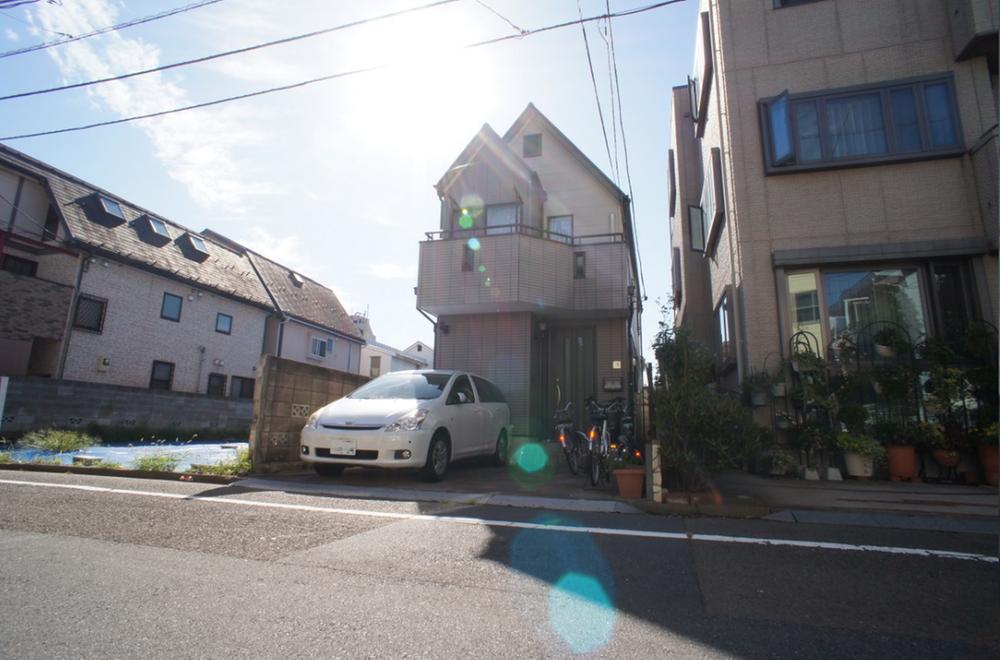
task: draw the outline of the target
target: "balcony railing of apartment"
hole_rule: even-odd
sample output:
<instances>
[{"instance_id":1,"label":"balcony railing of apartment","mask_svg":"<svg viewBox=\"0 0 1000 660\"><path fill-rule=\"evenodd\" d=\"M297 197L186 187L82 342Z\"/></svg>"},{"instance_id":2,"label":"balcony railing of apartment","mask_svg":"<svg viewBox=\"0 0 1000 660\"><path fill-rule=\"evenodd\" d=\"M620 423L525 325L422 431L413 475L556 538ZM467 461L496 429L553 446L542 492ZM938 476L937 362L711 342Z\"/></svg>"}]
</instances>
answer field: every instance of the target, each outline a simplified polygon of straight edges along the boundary
<instances>
[{"instance_id":1,"label":"balcony railing of apartment","mask_svg":"<svg viewBox=\"0 0 1000 660\"><path fill-rule=\"evenodd\" d=\"M624 233L609 233L571 236L521 224L510 224L485 227L476 227L468 229L459 229L425 232L428 241L464 239L475 237L516 234L534 237L574 246L595 245L625 243Z\"/></svg>"}]
</instances>

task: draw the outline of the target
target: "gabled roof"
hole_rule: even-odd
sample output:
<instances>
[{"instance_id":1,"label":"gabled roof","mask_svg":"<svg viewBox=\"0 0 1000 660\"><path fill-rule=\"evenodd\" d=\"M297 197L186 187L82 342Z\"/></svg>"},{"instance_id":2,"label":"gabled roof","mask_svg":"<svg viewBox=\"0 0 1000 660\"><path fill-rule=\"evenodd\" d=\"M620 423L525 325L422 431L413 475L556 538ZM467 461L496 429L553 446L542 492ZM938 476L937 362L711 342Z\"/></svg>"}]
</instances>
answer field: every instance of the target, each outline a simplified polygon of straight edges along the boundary
<instances>
[{"instance_id":1,"label":"gabled roof","mask_svg":"<svg viewBox=\"0 0 1000 660\"><path fill-rule=\"evenodd\" d=\"M502 139L508 144L528 121L534 119L559 140L561 144L595 176L601 183L609 188L622 202L627 202L628 196L597 166L543 114L530 102L505 133Z\"/></svg>"},{"instance_id":2,"label":"gabled roof","mask_svg":"<svg viewBox=\"0 0 1000 660\"><path fill-rule=\"evenodd\" d=\"M364 341L342 304L332 290L299 273L261 255L233 240L210 229L204 229L202 234L245 255L252 265L263 284L274 306L282 315L321 327L333 333Z\"/></svg>"},{"instance_id":3,"label":"gabled roof","mask_svg":"<svg viewBox=\"0 0 1000 660\"><path fill-rule=\"evenodd\" d=\"M182 238L188 234L197 236L196 232L125 200L116 195L0 143L0 164L34 179L46 187L68 231L70 244L83 250L122 260L137 267L267 309L271 308L268 296L245 256L207 239L209 255L193 259ZM162 220L170 230L171 240L153 242L143 239L134 223L146 215ZM99 195L119 203L125 220L116 224L98 222L93 219L94 207Z\"/></svg>"},{"instance_id":4,"label":"gabled roof","mask_svg":"<svg viewBox=\"0 0 1000 660\"><path fill-rule=\"evenodd\" d=\"M537 174L524 160L511 149L507 142L500 137L489 124L485 123L455 160L436 185L439 193L443 193L464 168L475 161L476 157L483 149L487 149L497 157L508 169L511 173L519 176L528 182L541 188L541 184Z\"/></svg>"},{"instance_id":5,"label":"gabled roof","mask_svg":"<svg viewBox=\"0 0 1000 660\"><path fill-rule=\"evenodd\" d=\"M426 366L429 364L427 360L411 354L386 344L378 342L368 341L367 345L391 354L392 356L418 365L422 364Z\"/></svg>"}]
</instances>

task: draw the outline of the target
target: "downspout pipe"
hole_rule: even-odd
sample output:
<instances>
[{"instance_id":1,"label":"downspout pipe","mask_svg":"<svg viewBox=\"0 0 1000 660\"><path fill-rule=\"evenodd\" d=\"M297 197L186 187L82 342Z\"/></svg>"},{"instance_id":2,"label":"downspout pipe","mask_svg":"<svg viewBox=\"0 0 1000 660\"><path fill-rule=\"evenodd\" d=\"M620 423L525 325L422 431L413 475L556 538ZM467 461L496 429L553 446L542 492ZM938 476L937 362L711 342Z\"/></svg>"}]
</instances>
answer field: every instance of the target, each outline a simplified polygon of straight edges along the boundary
<instances>
[{"instance_id":1,"label":"downspout pipe","mask_svg":"<svg viewBox=\"0 0 1000 660\"><path fill-rule=\"evenodd\" d=\"M434 369L437 369L437 350L438 344L437 340L438 322L421 309L417 308L417 311L423 316L432 324L434 333L434 355L433 364L430 366Z\"/></svg>"}]
</instances>

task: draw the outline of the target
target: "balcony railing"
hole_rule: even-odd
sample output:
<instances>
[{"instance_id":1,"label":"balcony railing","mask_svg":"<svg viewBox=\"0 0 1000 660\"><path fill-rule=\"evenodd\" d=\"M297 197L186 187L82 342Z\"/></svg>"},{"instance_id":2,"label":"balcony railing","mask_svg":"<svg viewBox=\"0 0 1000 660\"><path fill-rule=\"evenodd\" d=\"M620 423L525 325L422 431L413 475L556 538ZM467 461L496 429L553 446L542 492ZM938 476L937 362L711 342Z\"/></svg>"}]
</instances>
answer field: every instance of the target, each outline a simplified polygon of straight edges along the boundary
<instances>
[{"instance_id":1,"label":"balcony railing","mask_svg":"<svg viewBox=\"0 0 1000 660\"><path fill-rule=\"evenodd\" d=\"M624 233L616 233L594 234L579 236L572 236L540 229L532 226L520 224L509 224L496 226L426 232L427 241L465 239L476 237L515 234L523 235L575 246L608 244L609 243L625 243Z\"/></svg>"}]
</instances>

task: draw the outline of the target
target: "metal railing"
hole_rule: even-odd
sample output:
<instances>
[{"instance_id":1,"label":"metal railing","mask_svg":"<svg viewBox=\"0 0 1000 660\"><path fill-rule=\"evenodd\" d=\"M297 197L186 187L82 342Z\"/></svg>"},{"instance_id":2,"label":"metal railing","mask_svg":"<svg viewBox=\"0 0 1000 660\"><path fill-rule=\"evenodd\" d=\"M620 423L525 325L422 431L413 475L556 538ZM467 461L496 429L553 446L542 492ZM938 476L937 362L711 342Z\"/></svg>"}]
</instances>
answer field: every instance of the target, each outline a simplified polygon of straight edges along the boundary
<instances>
[{"instance_id":1,"label":"metal railing","mask_svg":"<svg viewBox=\"0 0 1000 660\"><path fill-rule=\"evenodd\" d=\"M425 232L427 241L435 241L465 239L476 237L508 235L515 234L529 236L568 245L576 246L625 243L624 233L612 233L571 236L522 224L511 224L485 227L476 227L468 229L457 229L429 232Z\"/></svg>"}]
</instances>

